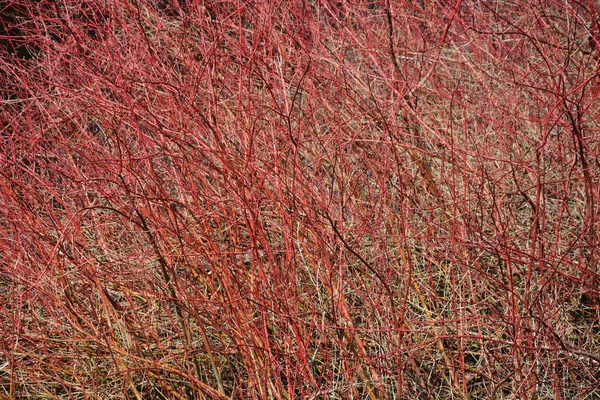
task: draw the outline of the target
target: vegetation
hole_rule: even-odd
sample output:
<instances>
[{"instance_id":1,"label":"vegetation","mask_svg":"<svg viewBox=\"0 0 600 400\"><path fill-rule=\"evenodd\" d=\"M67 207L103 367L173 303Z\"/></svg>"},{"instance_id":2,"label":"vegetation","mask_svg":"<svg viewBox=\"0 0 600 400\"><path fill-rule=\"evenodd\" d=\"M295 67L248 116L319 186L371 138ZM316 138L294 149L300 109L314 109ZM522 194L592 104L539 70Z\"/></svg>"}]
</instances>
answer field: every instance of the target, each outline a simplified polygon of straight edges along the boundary
<instances>
[{"instance_id":1,"label":"vegetation","mask_svg":"<svg viewBox=\"0 0 600 400\"><path fill-rule=\"evenodd\" d=\"M373 0L369 1L295 0L214 1L204 0L15 0L1 3L0 64L0 395L5 398L256 399L343 398L396 399L583 399L600 397L600 272L598 258L600 185L599 20L596 2L569 0Z\"/></svg>"}]
</instances>

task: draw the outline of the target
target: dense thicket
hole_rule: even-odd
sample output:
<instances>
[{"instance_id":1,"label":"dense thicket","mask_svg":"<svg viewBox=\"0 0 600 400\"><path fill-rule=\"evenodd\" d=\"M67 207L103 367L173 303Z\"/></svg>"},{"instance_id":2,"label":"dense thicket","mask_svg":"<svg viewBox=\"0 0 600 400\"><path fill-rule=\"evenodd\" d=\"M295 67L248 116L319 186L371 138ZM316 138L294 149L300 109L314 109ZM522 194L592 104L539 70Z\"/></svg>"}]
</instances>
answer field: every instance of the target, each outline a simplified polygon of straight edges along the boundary
<instances>
[{"instance_id":1,"label":"dense thicket","mask_svg":"<svg viewBox=\"0 0 600 400\"><path fill-rule=\"evenodd\" d=\"M17 0L3 3L0 42L0 395L12 398L521 398L599 398L600 355L598 228L600 193L599 74L600 31L595 1L566 0L310 1Z\"/></svg>"}]
</instances>

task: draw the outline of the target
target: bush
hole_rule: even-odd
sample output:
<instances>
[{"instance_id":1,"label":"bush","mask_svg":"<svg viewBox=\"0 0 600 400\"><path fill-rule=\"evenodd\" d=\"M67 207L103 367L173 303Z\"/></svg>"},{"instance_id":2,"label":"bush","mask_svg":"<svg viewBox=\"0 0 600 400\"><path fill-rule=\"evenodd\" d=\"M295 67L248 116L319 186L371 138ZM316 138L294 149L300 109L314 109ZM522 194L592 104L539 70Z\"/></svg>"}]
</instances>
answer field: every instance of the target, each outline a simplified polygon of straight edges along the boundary
<instances>
[{"instance_id":1,"label":"bush","mask_svg":"<svg viewBox=\"0 0 600 400\"><path fill-rule=\"evenodd\" d=\"M14 1L2 5L1 57L2 125L0 164L0 393L11 398L424 398L590 398L600 396L598 225L600 188L598 70L600 31L594 2L556 1L279 1Z\"/></svg>"}]
</instances>

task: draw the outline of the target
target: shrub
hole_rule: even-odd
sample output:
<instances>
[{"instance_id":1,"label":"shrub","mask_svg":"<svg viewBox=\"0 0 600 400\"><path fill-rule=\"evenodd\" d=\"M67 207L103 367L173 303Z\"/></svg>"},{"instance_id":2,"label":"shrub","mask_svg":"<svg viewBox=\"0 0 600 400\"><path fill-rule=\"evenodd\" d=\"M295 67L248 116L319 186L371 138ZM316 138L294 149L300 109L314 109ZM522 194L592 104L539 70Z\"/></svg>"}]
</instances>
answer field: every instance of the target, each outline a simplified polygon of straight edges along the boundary
<instances>
[{"instance_id":1,"label":"shrub","mask_svg":"<svg viewBox=\"0 0 600 400\"><path fill-rule=\"evenodd\" d=\"M16 0L2 6L0 201L0 393L11 398L567 398L600 396L598 231L599 171L598 55L600 32L595 2L541 0L531 1L236 1L136 0L63 2Z\"/></svg>"}]
</instances>

